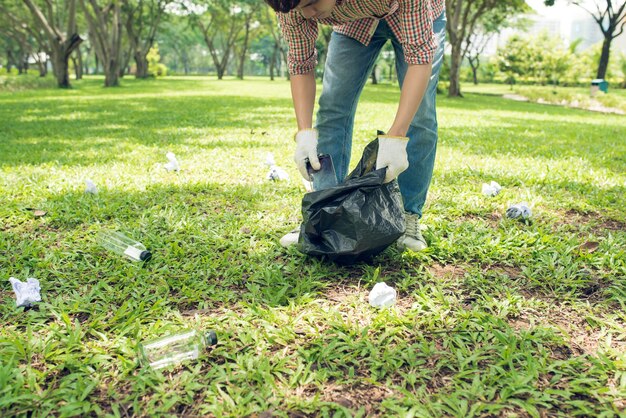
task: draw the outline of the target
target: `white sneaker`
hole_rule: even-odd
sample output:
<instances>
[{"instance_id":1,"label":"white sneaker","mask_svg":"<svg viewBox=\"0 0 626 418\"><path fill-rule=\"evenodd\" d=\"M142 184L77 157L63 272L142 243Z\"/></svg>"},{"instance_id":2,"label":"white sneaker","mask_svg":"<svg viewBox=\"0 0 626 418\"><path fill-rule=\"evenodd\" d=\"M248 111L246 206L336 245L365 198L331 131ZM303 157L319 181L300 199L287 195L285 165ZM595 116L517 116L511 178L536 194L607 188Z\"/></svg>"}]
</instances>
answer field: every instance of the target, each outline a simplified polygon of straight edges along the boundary
<instances>
[{"instance_id":1,"label":"white sneaker","mask_svg":"<svg viewBox=\"0 0 626 418\"><path fill-rule=\"evenodd\" d=\"M285 235L279 241L281 245L282 246L286 248L294 245L298 243L299 236L300 232L300 228L296 228Z\"/></svg>"},{"instance_id":2,"label":"white sneaker","mask_svg":"<svg viewBox=\"0 0 626 418\"><path fill-rule=\"evenodd\" d=\"M405 212L406 230L404 235L398 239L397 244L398 248L402 251L408 250L416 252L425 250L428 246L420 230L419 215Z\"/></svg>"}]
</instances>

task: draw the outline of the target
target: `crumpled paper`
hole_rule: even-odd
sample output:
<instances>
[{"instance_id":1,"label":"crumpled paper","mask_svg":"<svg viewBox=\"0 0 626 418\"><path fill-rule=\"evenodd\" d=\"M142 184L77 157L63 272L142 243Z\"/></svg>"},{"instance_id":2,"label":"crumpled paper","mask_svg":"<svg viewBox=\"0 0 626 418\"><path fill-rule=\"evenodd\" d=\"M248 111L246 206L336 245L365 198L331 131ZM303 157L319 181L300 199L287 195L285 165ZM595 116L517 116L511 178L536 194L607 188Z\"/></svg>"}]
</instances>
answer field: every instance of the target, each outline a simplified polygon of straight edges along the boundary
<instances>
[{"instance_id":1,"label":"crumpled paper","mask_svg":"<svg viewBox=\"0 0 626 418\"><path fill-rule=\"evenodd\" d=\"M506 216L511 219L520 219L524 220L528 219L532 216L532 212L526 203L519 203L509 207L506 212Z\"/></svg>"},{"instance_id":2,"label":"crumpled paper","mask_svg":"<svg viewBox=\"0 0 626 418\"><path fill-rule=\"evenodd\" d=\"M95 194L99 193L95 184L91 179L87 178L85 181L86 186L85 193Z\"/></svg>"},{"instance_id":3,"label":"crumpled paper","mask_svg":"<svg viewBox=\"0 0 626 418\"><path fill-rule=\"evenodd\" d=\"M10 277L9 280L11 284L16 295L16 303L18 307L22 306L26 307L31 306L32 303L41 301L40 290L41 290L40 285L38 280L34 278L28 278L26 282L22 282L14 277Z\"/></svg>"},{"instance_id":4,"label":"crumpled paper","mask_svg":"<svg viewBox=\"0 0 626 418\"><path fill-rule=\"evenodd\" d=\"M180 167L179 163L176 158L175 154L171 152L166 153L166 159L167 157L168 161L169 162L164 165L165 169L169 171L179 171Z\"/></svg>"},{"instance_id":5,"label":"crumpled paper","mask_svg":"<svg viewBox=\"0 0 626 418\"><path fill-rule=\"evenodd\" d=\"M489 182L491 183L483 183L482 186L482 194L488 196L494 197L494 196L498 195L502 188L497 182L493 181Z\"/></svg>"},{"instance_id":6,"label":"crumpled paper","mask_svg":"<svg viewBox=\"0 0 626 418\"><path fill-rule=\"evenodd\" d=\"M274 157L272 153L267 153L265 164L269 166L270 169L266 177L269 180L276 181L285 180L289 180L289 176L287 172L282 168L276 165Z\"/></svg>"},{"instance_id":7,"label":"crumpled paper","mask_svg":"<svg viewBox=\"0 0 626 418\"><path fill-rule=\"evenodd\" d=\"M395 289L389 286L384 282L378 282L372 289L369 294L368 299L371 306L382 308L391 306L395 304L396 300L397 293Z\"/></svg>"}]
</instances>

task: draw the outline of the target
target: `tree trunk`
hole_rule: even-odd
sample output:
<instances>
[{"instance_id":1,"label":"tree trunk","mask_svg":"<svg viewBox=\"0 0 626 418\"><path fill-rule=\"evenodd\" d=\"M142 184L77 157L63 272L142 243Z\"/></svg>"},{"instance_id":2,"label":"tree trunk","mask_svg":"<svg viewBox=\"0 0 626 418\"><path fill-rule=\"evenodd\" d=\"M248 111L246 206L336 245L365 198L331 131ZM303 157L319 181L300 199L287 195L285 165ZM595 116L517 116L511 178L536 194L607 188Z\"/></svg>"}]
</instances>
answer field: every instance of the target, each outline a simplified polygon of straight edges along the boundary
<instances>
[{"instance_id":1,"label":"tree trunk","mask_svg":"<svg viewBox=\"0 0 626 418\"><path fill-rule=\"evenodd\" d=\"M138 79L145 79L149 77L147 55L139 50L134 52L134 58L136 65L136 70L135 77Z\"/></svg>"},{"instance_id":2,"label":"tree trunk","mask_svg":"<svg viewBox=\"0 0 626 418\"><path fill-rule=\"evenodd\" d=\"M452 45L451 54L450 77L449 88L448 93L448 97L462 97L460 85L460 70L462 57L461 50L461 44L457 45Z\"/></svg>"},{"instance_id":3,"label":"tree trunk","mask_svg":"<svg viewBox=\"0 0 626 418\"><path fill-rule=\"evenodd\" d=\"M52 63L53 61L53 70L57 81L58 87L64 88L68 88L70 87L68 59L65 59L64 55L61 51L57 51L53 52Z\"/></svg>"},{"instance_id":4,"label":"tree trunk","mask_svg":"<svg viewBox=\"0 0 626 418\"><path fill-rule=\"evenodd\" d=\"M245 25L245 32L243 44L241 53L239 58L240 58L237 76L239 79L243 80L244 76L244 72L245 60L246 55L249 41L250 23L249 19L247 19Z\"/></svg>"},{"instance_id":5,"label":"tree trunk","mask_svg":"<svg viewBox=\"0 0 626 418\"><path fill-rule=\"evenodd\" d=\"M597 72L596 78L601 79L605 79L608 67L610 56L610 51L611 45L613 38L610 36L605 38L603 42L601 55Z\"/></svg>"},{"instance_id":6,"label":"tree trunk","mask_svg":"<svg viewBox=\"0 0 626 418\"><path fill-rule=\"evenodd\" d=\"M372 69L371 76L372 83L373 85L377 85L378 83L377 77L376 75L377 65L375 64Z\"/></svg>"},{"instance_id":7,"label":"tree trunk","mask_svg":"<svg viewBox=\"0 0 626 418\"><path fill-rule=\"evenodd\" d=\"M277 58L278 54L278 44L276 43L275 42L274 46L271 59L270 60L270 80L274 82L274 71Z\"/></svg>"},{"instance_id":8,"label":"tree trunk","mask_svg":"<svg viewBox=\"0 0 626 418\"><path fill-rule=\"evenodd\" d=\"M478 81L477 72L480 64L479 57L477 56L473 58L470 56L468 59L472 72L473 81L474 85L478 85Z\"/></svg>"},{"instance_id":9,"label":"tree trunk","mask_svg":"<svg viewBox=\"0 0 626 418\"><path fill-rule=\"evenodd\" d=\"M7 49L6 52L6 57L7 63L6 65L7 73L10 73L11 70L13 65L13 58L12 53L10 49Z\"/></svg>"},{"instance_id":10,"label":"tree trunk","mask_svg":"<svg viewBox=\"0 0 626 418\"><path fill-rule=\"evenodd\" d=\"M47 74L47 61L39 59L38 58L37 63L40 77L45 77ZM38 55L41 56L41 50Z\"/></svg>"},{"instance_id":11,"label":"tree trunk","mask_svg":"<svg viewBox=\"0 0 626 418\"><path fill-rule=\"evenodd\" d=\"M218 80L222 80L225 72L225 66L221 66L219 65L216 67L217 75Z\"/></svg>"},{"instance_id":12,"label":"tree trunk","mask_svg":"<svg viewBox=\"0 0 626 418\"><path fill-rule=\"evenodd\" d=\"M76 79L78 80L82 79L83 75L83 64L82 53L80 49L81 48L77 48L75 53L76 57L77 64L76 69Z\"/></svg>"}]
</instances>

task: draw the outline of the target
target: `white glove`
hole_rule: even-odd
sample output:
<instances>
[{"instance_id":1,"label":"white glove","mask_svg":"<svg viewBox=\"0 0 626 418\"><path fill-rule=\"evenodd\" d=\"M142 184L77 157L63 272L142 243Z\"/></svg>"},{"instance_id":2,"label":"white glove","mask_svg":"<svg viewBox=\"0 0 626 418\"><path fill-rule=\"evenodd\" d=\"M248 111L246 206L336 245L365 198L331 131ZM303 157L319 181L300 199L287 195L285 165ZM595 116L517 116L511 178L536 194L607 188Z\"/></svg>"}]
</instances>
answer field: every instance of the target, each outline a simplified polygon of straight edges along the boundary
<instances>
[{"instance_id":1,"label":"white glove","mask_svg":"<svg viewBox=\"0 0 626 418\"><path fill-rule=\"evenodd\" d=\"M303 178L310 181L306 166L307 160L311 165L313 169L317 171L321 168L317 154L318 134L317 129L303 129L296 134L295 138L296 144L296 148L294 156L294 160Z\"/></svg>"},{"instance_id":2,"label":"white glove","mask_svg":"<svg viewBox=\"0 0 626 418\"><path fill-rule=\"evenodd\" d=\"M380 135L378 136L379 146L376 164L376 169L387 167L384 183L392 182L400 174L407 169L409 165L407 151L408 138L406 137Z\"/></svg>"}]
</instances>

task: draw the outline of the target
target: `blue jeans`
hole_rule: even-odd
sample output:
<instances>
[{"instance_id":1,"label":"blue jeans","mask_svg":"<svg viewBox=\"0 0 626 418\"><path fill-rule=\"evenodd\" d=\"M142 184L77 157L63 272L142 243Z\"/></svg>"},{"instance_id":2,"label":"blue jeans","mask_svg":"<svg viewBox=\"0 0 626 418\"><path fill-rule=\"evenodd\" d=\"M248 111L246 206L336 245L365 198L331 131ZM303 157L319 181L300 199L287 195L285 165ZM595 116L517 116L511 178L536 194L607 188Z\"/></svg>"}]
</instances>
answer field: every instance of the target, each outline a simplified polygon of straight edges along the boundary
<instances>
[{"instance_id":1,"label":"blue jeans","mask_svg":"<svg viewBox=\"0 0 626 418\"><path fill-rule=\"evenodd\" d=\"M319 132L318 153L331 154L339 181L347 175L351 153L353 126L358 99L382 48L387 41L391 40L395 53L398 78L401 87L407 70L402 47L385 21L381 19L368 47L349 37L333 32L331 36L325 67L322 92L319 101L319 108L316 120L316 127ZM409 164L409 168L399 176L398 180L406 211L421 216L432 176L437 143L436 89L444 53L445 35L445 12L434 23L434 30L438 43L432 67L432 75L422 102L410 125L407 135L409 139L407 148Z\"/></svg>"}]
</instances>

